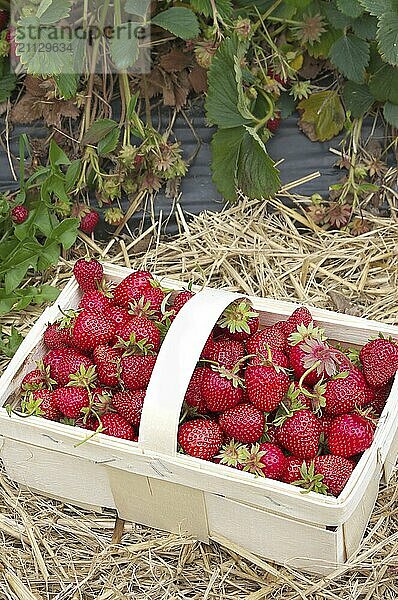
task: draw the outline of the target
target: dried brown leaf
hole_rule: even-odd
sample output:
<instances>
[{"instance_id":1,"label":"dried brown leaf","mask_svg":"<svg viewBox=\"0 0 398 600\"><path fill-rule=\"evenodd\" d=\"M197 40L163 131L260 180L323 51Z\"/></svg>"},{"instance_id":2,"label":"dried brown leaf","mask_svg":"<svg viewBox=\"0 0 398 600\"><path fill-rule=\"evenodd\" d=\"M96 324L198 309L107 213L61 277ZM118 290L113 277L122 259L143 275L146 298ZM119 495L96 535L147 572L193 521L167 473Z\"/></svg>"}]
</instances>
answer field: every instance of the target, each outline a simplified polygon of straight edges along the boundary
<instances>
[{"instance_id":1,"label":"dried brown leaf","mask_svg":"<svg viewBox=\"0 0 398 600\"><path fill-rule=\"evenodd\" d=\"M208 87L207 72L206 70L198 65L195 65L188 75L189 81L195 93L202 93L206 92Z\"/></svg>"},{"instance_id":2,"label":"dried brown leaf","mask_svg":"<svg viewBox=\"0 0 398 600\"><path fill-rule=\"evenodd\" d=\"M362 312L360 308L351 302L344 294L334 290L329 290L328 294L334 306L338 312L354 316L361 316Z\"/></svg>"},{"instance_id":3,"label":"dried brown leaf","mask_svg":"<svg viewBox=\"0 0 398 600\"><path fill-rule=\"evenodd\" d=\"M181 72L191 64L192 60L192 55L185 53L178 49L174 48L167 53L161 56L160 60L160 64L163 69L167 72Z\"/></svg>"}]
</instances>

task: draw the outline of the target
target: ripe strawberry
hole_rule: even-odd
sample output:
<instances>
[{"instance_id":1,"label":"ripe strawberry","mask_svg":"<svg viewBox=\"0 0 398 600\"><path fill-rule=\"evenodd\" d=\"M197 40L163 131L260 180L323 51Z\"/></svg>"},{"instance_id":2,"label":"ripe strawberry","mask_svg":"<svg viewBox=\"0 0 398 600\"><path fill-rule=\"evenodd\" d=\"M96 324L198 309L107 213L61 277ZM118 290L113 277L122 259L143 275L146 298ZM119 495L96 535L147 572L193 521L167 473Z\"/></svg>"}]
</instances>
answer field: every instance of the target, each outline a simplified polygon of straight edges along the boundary
<instances>
[{"instance_id":1,"label":"ripe strawberry","mask_svg":"<svg viewBox=\"0 0 398 600\"><path fill-rule=\"evenodd\" d=\"M53 397L54 403L61 413L68 418L75 419L79 417L82 409L89 406L90 403L88 391L84 388L76 387L60 387L53 392Z\"/></svg>"},{"instance_id":2,"label":"ripe strawberry","mask_svg":"<svg viewBox=\"0 0 398 600\"><path fill-rule=\"evenodd\" d=\"M32 390L36 390L43 387L47 382L47 378L45 373L40 369L34 369L26 374L23 379L21 383L21 388L27 391Z\"/></svg>"},{"instance_id":3,"label":"ripe strawberry","mask_svg":"<svg viewBox=\"0 0 398 600\"><path fill-rule=\"evenodd\" d=\"M93 409L96 415L102 415L108 412L111 405L112 397L112 390L102 387L96 387L90 391L91 397L91 401Z\"/></svg>"},{"instance_id":4,"label":"ripe strawberry","mask_svg":"<svg viewBox=\"0 0 398 600\"><path fill-rule=\"evenodd\" d=\"M281 118L280 113L275 113L275 116L267 121L266 126L271 133L275 133L279 128L281 122Z\"/></svg>"},{"instance_id":5,"label":"ripe strawberry","mask_svg":"<svg viewBox=\"0 0 398 600\"><path fill-rule=\"evenodd\" d=\"M84 293L81 299L78 308L100 313L112 307L112 299L99 290L91 290Z\"/></svg>"},{"instance_id":6,"label":"ripe strawberry","mask_svg":"<svg viewBox=\"0 0 398 600\"><path fill-rule=\"evenodd\" d=\"M322 483L327 487L327 491L333 495L338 496L345 486L354 469L352 462L340 456L328 455L318 456L314 459L315 474L323 475Z\"/></svg>"},{"instance_id":7,"label":"ripe strawberry","mask_svg":"<svg viewBox=\"0 0 398 600\"><path fill-rule=\"evenodd\" d=\"M184 422L179 428L178 435L178 442L185 453L191 456L205 460L211 460L217 453L221 447L223 435L221 429L217 423L211 420L199 419Z\"/></svg>"},{"instance_id":8,"label":"ripe strawberry","mask_svg":"<svg viewBox=\"0 0 398 600\"><path fill-rule=\"evenodd\" d=\"M160 320L162 316L162 305L164 301L165 295L164 291L159 287L155 287L150 285L142 291L142 295L138 300L134 299L130 304L130 308L129 313L134 316L147 316L148 318L152 318Z\"/></svg>"},{"instance_id":9,"label":"ripe strawberry","mask_svg":"<svg viewBox=\"0 0 398 600\"><path fill-rule=\"evenodd\" d=\"M303 390L309 392L307 393L312 393L308 387L304 385L300 387L299 383L297 381L293 381L290 385L287 395L283 403L297 406L301 405L303 407L308 409L313 410L313 405L312 398L306 395Z\"/></svg>"},{"instance_id":10,"label":"ripe strawberry","mask_svg":"<svg viewBox=\"0 0 398 600\"><path fill-rule=\"evenodd\" d=\"M51 390L45 389L40 389L33 392L33 400L38 403L38 414L44 418L54 421L58 421L61 417L61 413L58 408L55 402L54 398L54 394Z\"/></svg>"},{"instance_id":11,"label":"ripe strawberry","mask_svg":"<svg viewBox=\"0 0 398 600\"><path fill-rule=\"evenodd\" d=\"M319 418L319 420L321 427L321 433L323 434L324 442L328 440L332 424L334 420L334 417L323 415Z\"/></svg>"},{"instance_id":12,"label":"ripe strawberry","mask_svg":"<svg viewBox=\"0 0 398 600\"><path fill-rule=\"evenodd\" d=\"M142 409L146 392L145 390L137 390L135 391L122 391L113 395L112 400L112 404L116 411L126 419L129 423L138 428L140 424Z\"/></svg>"},{"instance_id":13,"label":"ripe strawberry","mask_svg":"<svg viewBox=\"0 0 398 600\"><path fill-rule=\"evenodd\" d=\"M296 481L302 479L301 468L305 462L302 458L298 458L294 456L290 456L286 458L285 470L284 470L281 479L283 482L291 484Z\"/></svg>"},{"instance_id":14,"label":"ripe strawberry","mask_svg":"<svg viewBox=\"0 0 398 600\"><path fill-rule=\"evenodd\" d=\"M383 410L387 400L390 394L392 386L392 382L389 382L383 385L371 388L369 388L374 395L370 394L370 399L369 406L372 407L375 412L380 415Z\"/></svg>"},{"instance_id":15,"label":"ripe strawberry","mask_svg":"<svg viewBox=\"0 0 398 600\"><path fill-rule=\"evenodd\" d=\"M287 369L290 367L288 358L284 352L277 350L270 350L268 354L263 355L259 354L256 356L250 358L248 365L253 366L263 365L268 363L272 363L275 366L281 367Z\"/></svg>"},{"instance_id":16,"label":"ripe strawberry","mask_svg":"<svg viewBox=\"0 0 398 600\"><path fill-rule=\"evenodd\" d=\"M362 373L358 368L353 366L346 377L339 375L335 376L324 384L319 385L314 388L320 390L321 397L324 398L324 410L327 415L335 416L351 412L357 407L362 407L369 403L368 386Z\"/></svg>"},{"instance_id":17,"label":"ripe strawberry","mask_svg":"<svg viewBox=\"0 0 398 600\"><path fill-rule=\"evenodd\" d=\"M117 328L123 325L131 320L131 316L127 309L122 308L120 307L112 306L105 309L103 313L104 317L108 319L114 323Z\"/></svg>"},{"instance_id":18,"label":"ripe strawberry","mask_svg":"<svg viewBox=\"0 0 398 600\"><path fill-rule=\"evenodd\" d=\"M278 443L296 457L304 459L313 458L317 454L319 447L319 440L321 432L321 427L318 419L310 410L302 409L282 417L277 423L281 423L276 434Z\"/></svg>"},{"instance_id":19,"label":"ripe strawberry","mask_svg":"<svg viewBox=\"0 0 398 600\"><path fill-rule=\"evenodd\" d=\"M172 310L173 309L175 314L177 314L186 303L192 298L194 294L190 291L186 290L184 290L180 292L175 296L172 306Z\"/></svg>"},{"instance_id":20,"label":"ripe strawberry","mask_svg":"<svg viewBox=\"0 0 398 600\"><path fill-rule=\"evenodd\" d=\"M274 444L264 442L266 443L256 444L251 447L247 457L241 462L244 466L243 470L258 475L272 479L280 480L285 469L286 463L286 458L280 448Z\"/></svg>"},{"instance_id":21,"label":"ripe strawberry","mask_svg":"<svg viewBox=\"0 0 398 600\"><path fill-rule=\"evenodd\" d=\"M307 329L313 321L310 311L305 307L299 307L293 311L286 321L282 322L283 331L287 339L292 333L297 331L297 326L304 325Z\"/></svg>"},{"instance_id":22,"label":"ripe strawberry","mask_svg":"<svg viewBox=\"0 0 398 600\"><path fill-rule=\"evenodd\" d=\"M201 389L202 397L206 404L208 410L212 412L222 412L237 405L242 401L243 393L242 387L240 387L240 380L234 372L223 367L213 367L211 368L206 368L202 378Z\"/></svg>"},{"instance_id":23,"label":"ripe strawberry","mask_svg":"<svg viewBox=\"0 0 398 600\"><path fill-rule=\"evenodd\" d=\"M81 367L87 369L94 364L89 358L76 350L71 348L67 348L63 349L57 349L51 350L43 357L43 362L46 367L49 366L51 378L55 380L60 386L64 386L71 380L70 376L77 373Z\"/></svg>"},{"instance_id":24,"label":"ripe strawberry","mask_svg":"<svg viewBox=\"0 0 398 600\"><path fill-rule=\"evenodd\" d=\"M161 339L159 330L154 323L145 317L132 317L131 319L117 328L115 333L116 337L120 343L127 342L122 346L131 347L136 346L145 351L151 350L155 352L159 350Z\"/></svg>"},{"instance_id":25,"label":"ripe strawberry","mask_svg":"<svg viewBox=\"0 0 398 600\"><path fill-rule=\"evenodd\" d=\"M98 380L100 384L111 387L117 387L119 384L119 379L118 374L120 369L121 351L118 349L112 348L106 345L99 345L94 349L93 356L94 362L96 366L98 376Z\"/></svg>"},{"instance_id":26,"label":"ripe strawberry","mask_svg":"<svg viewBox=\"0 0 398 600\"><path fill-rule=\"evenodd\" d=\"M134 300L139 300L143 295L144 290L151 287L151 281L153 281L153 276L147 271L136 271L129 275L117 285L113 292L114 296L114 304L121 307L128 309L130 304Z\"/></svg>"},{"instance_id":27,"label":"ripe strawberry","mask_svg":"<svg viewBox=\"0 0 398 600\"><path fill-rule=\"evenodd\" d=\"M7 26L9 19L9 15L8 11L4 10L5 9L0 9L0 32L4 30Z\"/></svg>"},{"instance_id":28,"label":"ripe strawberry","mask_svg":"<svg viewBox=\"0 0 398 600\"><path fill-rule=\"evenodd\" d=\"M266 422L264 436L264 440L270 443L276 444L277 443L276 439L277 427L276 428L273 424L267 423Z\"/></svg>"},{"instance_id":29,"label":"ripe strawberry","mask_svg":"<svg viewBox=\"0 0 398 600\"><path fill-rule=\"evenodd\" d=\"M272 365L260 365L256 366L248 366L245 375L245 380L248 397L251 403L261 410L267 412L271 412L278 406L285 396L290 386L290 381L288 375L278 368Z\"/></svg>"},{"instance_id":30,"label":"ripe strawberry","mask_svg":"<svg viewBox=\"0 0 398 600\"><path fill-rule=\"evenodd\" d=\"M49 349L62 349L71 346L72 342L71 335L71 328L66 327L62 327L60 323L56 322L48 325L44 334L44 341L46 345Z\"/></svg>"},{"instance_id":31,"label":"ripe strawberry","mask_svg":"<svg viewBox=\"0 0 398 600\"><path fill-rule=\"evenodd\" d=\"M81 289L85 292L92 290L97 290L103 279L104 273L102 265L96 259L86 259L82 258L77 260L74 266L73 271L75 277Z\"/></svg>"},{"instance_id":32,"label":"ripe strawberry","mask_svg":"<svg viewBox=\"0 0 398 600\"><path fill-rule=\"evenodd\" d=\"M186 391L185 396L185 401L188 407L196 409L196 413L203 414L207 413L207 407L205 402L202 396L201 390L201 386L204 372L205 372L205 368L198 367L194 371Z\"/></svg>"},{"instance_id":33,"label":"ripe strawberry","mask_svg":"<svg viewBox=\"0 0 398 600\"><path fill-rule=\"evenodd\" d=\"M107 413L101 417L102 431L100 431L106 435L123 439L134 441L136 438L135 432L133 428L124 417L119 414L115 413Z\"/></svg>"},{"instance_id":34,"label":"ripe strawberry","mask_svg":"<svg viewBox=\"0 0 398 600\"><path fill-rule=\"evenodd\" d=\"M120 379L123 385L128 389L132 391L147 388L157 357L152 355L147 355L145 356L130 356L122 357L121 362L121 370Z\"/></svg>"},{"instance_id":35,"label":"ripe strawberry","mask_svg":"<svg viewBox=\"0 0 398 600\"><path fill-rule=\"evenodd\" d=\"M330 430L328 442L329 448L331 453L339 456L350 457L362 452L371 446L374 434L374 426L369 420L362 416L356 413L337 416L334 420Z\"/></svg>"},{"instance_id":36,"label":"ripe strawberry","mask_svg":"<svg viewBox=\"0 0 398 600\"><path fill-rule=\"evenodd\" d=\"M259 324L258 313L254 311L248 301L244 300L234 302L225 309L218 321L218 325L223 332L227 334L229 338L238 341L244 341L258 330Z\"/></svg>"},{"instance_id":37,"label":"ripe strawberry","mask_svg":"<svg viewBox=\"0 0 398 600\"><path fill-rule=\"evenodd\" d=\"M240 404L220 414L218 422L224 433L238 441L244 443L252 443L257 442L264 432L265 419L264 418L264 413L251 404Z\"/></svg>"},{"instance_id":38,"label":"ripe strawberry","mask_svg":"<svg viewBox=\"0 0 398 600\"><path fill-rule=\"evenodd\" d=\"M255 333L246 340L246 347L248 354L259 354L267 356L269 347L271 351L277 350L283 352L286 345L286 338L282 331L278 328L272 326Z\"/></svg>"},{"instance_id":39,"label":"ripe strawberry","mask_svg":"<svg viewBox=\"0 0 398 600\"><path fill-rule=\"evenodd\" d=\"M99 221L99 216L98 212L94 210L90 210L89 212L85 214L81 217L79 226L80 230L89 235L93 232Z\"/></svg>"},{"instance_id":40,"label":"ripe strawberry","mask_svg":"<svg viewBox=\"0 0 398 600\"><path fill-rule=\"evenodd\" d=\"M241 342L224 337L220 338L207 344L207 348L202 351L202 355L208 360L213 361L228 369L233 369L238 362L245 356L245 350L244 346Z\"/></svg>"},{"instance_id":41,"label":"ripe strawberry","mask_svg":"<svg viewBox=\"0 0 398 600\"><path fill-rule=\"evenodd\" d=\"M360 359L363 366L364 375L369 385L374 387L384 385L394 376L398 369L398 345L394 342L382 338L378 338L367 343L361 350L360 355Z\"/></svg>"},{"instance_id":42,"label":"ripe strawberry","mask_svg":"<svg viewBox=\"0 0 398 600\"><path fill-rule=\"evenodd\" d=\"M75 347L83 351L92 351L96 346L106 344L112 340L115 334L115 324L100 313L84 310L77 316L72 333L72 339Z\"/></svg>"},{"instance_id":43,"label":"ripe strawberry","mask_svg":"<svg viewBox=\"0 0 398 600\"><path fill-rule=\"evenodd\" d=\"M11 215L13 222L17 224L21 224L25 222L27 219L29 215L29 211L25 206L21 205L16 205L11 211Z\"/></svg>"}]
</instances>

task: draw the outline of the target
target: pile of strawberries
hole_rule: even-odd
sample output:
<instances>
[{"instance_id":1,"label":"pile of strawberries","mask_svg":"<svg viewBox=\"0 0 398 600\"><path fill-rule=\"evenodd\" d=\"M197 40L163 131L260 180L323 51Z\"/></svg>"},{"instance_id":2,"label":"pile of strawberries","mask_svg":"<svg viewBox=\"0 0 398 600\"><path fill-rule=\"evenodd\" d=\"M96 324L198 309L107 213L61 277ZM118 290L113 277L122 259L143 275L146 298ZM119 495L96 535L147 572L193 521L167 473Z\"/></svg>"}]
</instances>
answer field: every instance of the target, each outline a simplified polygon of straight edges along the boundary
<instances>
[{"instance_id":1,"label":"pile of strawberries","mask_svg":"<svg viewBox=\"0 0 398 600\"><path fill-rule=\"evenodd\" d=\"M307 308L300 307L286 320L260 329L259 316L245 299L231 304L221 316L207 341L186 393L178 435L179 450L197 458L300 486L306 490L338 496L349 478L359 457L372 443L376 423L390 392L393 377L398 369L398 346L394 341L380 337L368 342L361 350L331 345L321 328L317 326ZM81 259L75 263L74 274L83 293L78 309L67 311L63 318L47 327L44 338L48 351L36 368L24 377L21 388L19 411L91 430L88 437L100 433L136 442L146 391L161 344L175 316L194 294L188 290L173 294L162 288L148 271L133 272L112 289L105 283L101 264L94 260Z\"/></svg>"}]
</instances>

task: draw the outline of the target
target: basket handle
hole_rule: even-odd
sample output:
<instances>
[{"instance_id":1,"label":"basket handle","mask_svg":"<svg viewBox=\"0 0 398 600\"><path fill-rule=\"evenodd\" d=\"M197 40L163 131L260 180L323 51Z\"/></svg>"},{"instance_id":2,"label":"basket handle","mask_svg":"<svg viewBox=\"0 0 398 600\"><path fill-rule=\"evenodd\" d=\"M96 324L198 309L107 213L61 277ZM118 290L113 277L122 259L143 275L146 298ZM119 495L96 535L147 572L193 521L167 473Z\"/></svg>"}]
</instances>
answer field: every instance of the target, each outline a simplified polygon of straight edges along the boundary
<instances>
[{"instance_id":1,"label":"basket handle","mask_svg":"<svg viewBox=\"0 0 398 600\"><path fill-rule=\"evenodd\" d=\"M244 295L215 289L205 289L196 294L181 309L174 320L164 340L156 361L152 376L148 386L142 412L138 444L143 451L150 451L170 456L175 456L177 452L177 436L180 414L185 394L191 378L204 346L214 326L224 309L232 302L246 297Z\"/></svg>"}]
</instances>

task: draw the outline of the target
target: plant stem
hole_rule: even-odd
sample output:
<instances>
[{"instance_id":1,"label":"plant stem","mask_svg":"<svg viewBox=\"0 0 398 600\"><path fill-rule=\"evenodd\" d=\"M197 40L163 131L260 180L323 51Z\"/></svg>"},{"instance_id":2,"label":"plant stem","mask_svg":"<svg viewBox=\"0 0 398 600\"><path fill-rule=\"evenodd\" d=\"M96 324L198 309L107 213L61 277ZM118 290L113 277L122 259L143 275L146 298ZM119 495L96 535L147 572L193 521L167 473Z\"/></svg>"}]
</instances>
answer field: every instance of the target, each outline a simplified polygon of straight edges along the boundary
<instances>
[{"instance_id":1,"label":"plant stem","mask_svg":"<svg viewBox=\"0 0 398 600\"><path fill-rule=\"evenodd\" d=\"M131 94L129 84L128 75L126 71L120 71L119 76L119 85L121 100L124 107L124 114L125 126L123 142L125 146L130 143L130 120L128 116L128 109L131 99ZM121 11L120 0L115 0L114 5L114 19L115 27L122 25L121 18Z\"/></svg>"}]
</instances>

